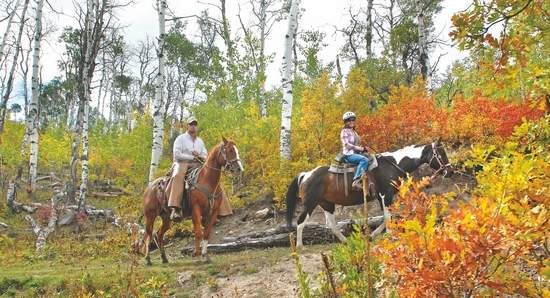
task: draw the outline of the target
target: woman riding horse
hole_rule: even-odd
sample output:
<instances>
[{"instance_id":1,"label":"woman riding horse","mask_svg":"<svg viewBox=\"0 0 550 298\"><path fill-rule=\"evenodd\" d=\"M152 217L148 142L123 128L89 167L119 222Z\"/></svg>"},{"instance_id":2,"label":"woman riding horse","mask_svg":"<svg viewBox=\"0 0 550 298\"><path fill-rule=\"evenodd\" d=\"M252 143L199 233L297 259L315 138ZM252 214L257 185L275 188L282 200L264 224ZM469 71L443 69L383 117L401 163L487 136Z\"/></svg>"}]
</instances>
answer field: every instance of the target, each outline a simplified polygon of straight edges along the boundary
<instances>
[{"instance_id":1,"label":"woman riding horse","mask_svg":"<svg viewBox=\"0 0 550 298\"><path fill-rule=\"evenodd\" d=\"M367 157L360 153L367 153L366 147L360 146L361 141L359 136L355 130L356 122L356 116L353 112L349 111L343 114L344 127L341 131L340 136L342 144L342 152L345 157L345 161L351 164L358 165L353 179L352 188L358 190L362 190L361 180L360 179L363 174L368 170L369 162Z\"/></svg>"},{"instance_id":2,"label":"woman riding horse","mask_svg":"<svg viewBox=\"0 0 550 298\"><path fill-rule=\"evenodd\" d=\"M363 204L364 200L363 193L358 191L345 191L346 184L337 176L342 174L331 173L328 166L321 166L310 171L301 173L293 179L286 194L287 212L287 226L292 229L292 222L298 199L303 201L304 209L297 219L297 247L303 246L302 237L304 227L316 206L320 206L324 211L327 225L338 238L339 240L344 241L345 237L336 226L336 222L334 214L335 205L349 206ZM396 183L417 169L421 164L428 164L434 171L433 177L440 172L445 178L453 174L443 145L438 141L433 143L418 145L412 145L396 151L383 153L377 157L378 166L369 173L369 180L374 186L369 189L368 200L378 200L385 217L387 221L391 216L386 206L390 205L397 190ZM385 225L384 223L374 231L373 235L381 232ZM344 173L345 176L352 173Z\"/></svg>"}]
</instances>

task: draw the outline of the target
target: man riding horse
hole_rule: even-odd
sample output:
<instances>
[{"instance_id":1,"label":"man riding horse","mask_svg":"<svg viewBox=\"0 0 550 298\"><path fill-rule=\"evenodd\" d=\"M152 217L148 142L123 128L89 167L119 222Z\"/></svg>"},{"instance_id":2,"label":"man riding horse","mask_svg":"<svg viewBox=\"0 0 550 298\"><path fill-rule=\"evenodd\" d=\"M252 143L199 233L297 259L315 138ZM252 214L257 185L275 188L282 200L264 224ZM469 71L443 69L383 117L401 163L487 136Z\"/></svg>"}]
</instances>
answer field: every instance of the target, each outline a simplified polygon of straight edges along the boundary
<instances>
[{"instance_id":1,"label":"man riding horse","mask_svg":"<svg viewBox=\"0 0 550 298\"><path fill-rule=\"evenodd\" d=\"M172 209L170 219L174 221L179 221L183 217L181 204L182 198L185 188L185 176L189 168L197 167L204 162L207 156L207 150L203 141L198 135L198 120L194 117L190 117L187 122L187 131L176 138L173 148L173 163L174 161L172 176L168 184L166 191L169 198L168 203L168 207ZM219 216L226 216L232 214L232 210L226 195L222 189L222 202L220 207Z\"/></svg>"}]
</instances>

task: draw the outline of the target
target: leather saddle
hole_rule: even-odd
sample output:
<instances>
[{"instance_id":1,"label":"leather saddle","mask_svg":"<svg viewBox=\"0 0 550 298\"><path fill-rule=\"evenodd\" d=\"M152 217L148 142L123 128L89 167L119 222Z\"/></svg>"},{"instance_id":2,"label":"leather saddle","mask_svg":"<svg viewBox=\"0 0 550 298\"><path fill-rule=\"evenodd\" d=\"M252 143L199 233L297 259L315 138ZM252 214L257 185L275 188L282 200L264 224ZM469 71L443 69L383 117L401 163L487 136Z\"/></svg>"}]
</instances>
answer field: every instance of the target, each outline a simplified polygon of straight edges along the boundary
<instances>
[{"instance_id":1,"label":"leather saddle","mask_svg":"<svg viewBox=\"0 0 550 298\"><path fill-rule=\"evenodd\" d=\"M344 184L345 195L348 196L349 189L348 184L348 173L355 173L357 166L348 162L347 162L345 154L339 153L335 158L335 163L331 164L328 171L329 173L336 174L337 186L339 185L338 180L339 176L343 176ZM376 168L378 164L376 156L371 155L369 154L364 155L368 158L369 162L369 166L367 172L369 172Z\"/></svg>"}]
</instances>

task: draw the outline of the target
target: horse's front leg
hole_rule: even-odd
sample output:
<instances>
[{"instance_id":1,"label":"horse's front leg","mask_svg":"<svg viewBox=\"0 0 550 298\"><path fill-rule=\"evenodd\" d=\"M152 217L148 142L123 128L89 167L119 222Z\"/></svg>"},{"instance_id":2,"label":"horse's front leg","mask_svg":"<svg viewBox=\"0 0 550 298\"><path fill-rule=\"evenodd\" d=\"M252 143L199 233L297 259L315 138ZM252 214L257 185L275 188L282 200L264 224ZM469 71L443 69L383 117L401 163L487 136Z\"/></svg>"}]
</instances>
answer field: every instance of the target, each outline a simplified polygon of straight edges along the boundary
<instances>
[{"instance_id":1,"label":"horse's front leg","mask_svg":"<svg viewBox=\"0 0 550 298\"><path fill-rule=\"evenodd\" d=\"M376 228L371 234L371 238L373 238L378 235L382 233L385 228L388 233L389 231L387 223L392 220L391 219L391 215L388 209L388 207L386 207L385 201L386 195L384 194L379 193L378 195L379 203L383 212L383 215L384 219L383 223Z\"/></svg>"},{"instance_id":2,"label":"horse's front leg","mask_svg":"<svg viewBox=\"0 0 550 298\"><path fill-rule=\"evenodd\" d=\"M198 204L194 204L192 210L192 219L195 237L193 258L199 256L200 245L201 241L203 238L203 232L201 224L202 217L201 210L200 206Z\"/></svg>"},{"instance_id":3,"label":"horse's front leg","mask_svg":"<svg viewBox=\"0 0 550 298\"><path fill-rule=\"evenodd\" d=\"M206 227L205 228L204 237L202 242L201 243L202 247L202 251L201 253L202 257L206 259L207 261L211 261L210 260L207 253L207 249L209 237L217 220L217 218L221 204L222 200L217 198L214 202L210 217Z\"/></svg>"}]
</instances>

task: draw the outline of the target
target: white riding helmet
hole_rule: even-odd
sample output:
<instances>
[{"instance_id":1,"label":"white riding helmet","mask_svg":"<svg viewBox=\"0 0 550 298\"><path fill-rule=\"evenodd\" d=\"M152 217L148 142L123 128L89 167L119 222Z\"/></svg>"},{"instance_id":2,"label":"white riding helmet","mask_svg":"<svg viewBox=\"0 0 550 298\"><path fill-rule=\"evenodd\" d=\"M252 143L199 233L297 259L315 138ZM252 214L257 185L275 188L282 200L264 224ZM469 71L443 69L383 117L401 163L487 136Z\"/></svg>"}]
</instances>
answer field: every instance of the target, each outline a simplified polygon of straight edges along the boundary
<instances>
[{"instance_id":1,"label":"white riding helmet","mask_svg":"<svg viewBox=\"0 0 550 298\"><path fill-rule=\"evenodd\" d=\"M355 113L354 113L350 111L344 113L342 118L343 118L344 121L346 121L352 118L356 118L356 117Z\"/></svg>"}]
</instances>

